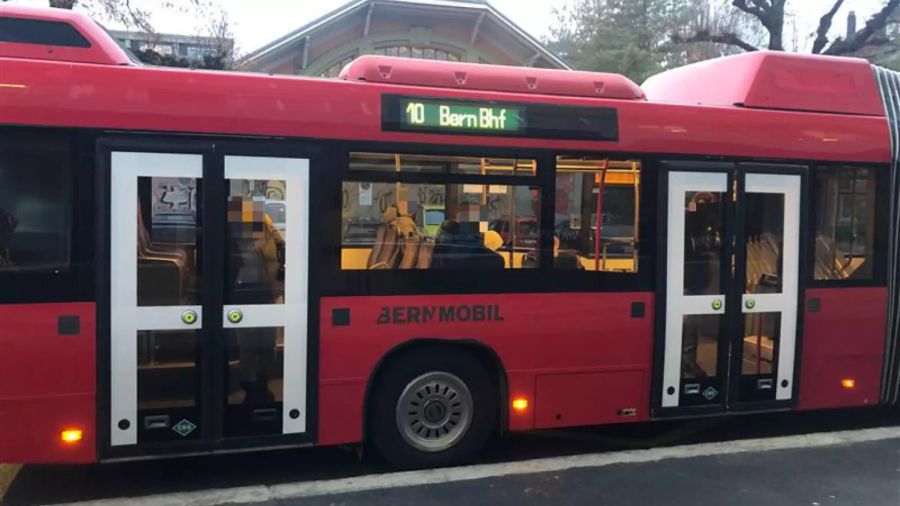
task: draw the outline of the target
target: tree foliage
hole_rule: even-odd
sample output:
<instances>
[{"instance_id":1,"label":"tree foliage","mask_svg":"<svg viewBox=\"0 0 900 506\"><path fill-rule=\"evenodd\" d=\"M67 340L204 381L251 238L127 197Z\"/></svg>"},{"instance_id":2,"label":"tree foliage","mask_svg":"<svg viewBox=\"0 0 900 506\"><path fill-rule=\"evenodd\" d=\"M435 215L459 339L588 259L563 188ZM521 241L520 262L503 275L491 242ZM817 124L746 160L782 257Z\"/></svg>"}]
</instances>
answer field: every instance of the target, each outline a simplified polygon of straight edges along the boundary
<instances>
[{"instance_id":1,"label":"tree foliage","mask_svg":"<svg viewBox=\"0 0 900 506\"><path fill-rule=\"evenodd\" d=\"M650 75L674 66L719 56L761 49L782 51L791 45L786 39L786 26L792 19L788 0L575 0L557 13L560 22L547 41L548 45L577 69L620 72L639 82ZM869 18L861 29L846 37L828 38L837 13L846 0L823 0L822 13L815 33L810 34L812 53L834 55L866 55L866 49L896 40L900 42L900 32L892 30L884 37L885 29L898 21L894 17L900 0L884 0L881 9Z\"/></svg>"}]
</instances>

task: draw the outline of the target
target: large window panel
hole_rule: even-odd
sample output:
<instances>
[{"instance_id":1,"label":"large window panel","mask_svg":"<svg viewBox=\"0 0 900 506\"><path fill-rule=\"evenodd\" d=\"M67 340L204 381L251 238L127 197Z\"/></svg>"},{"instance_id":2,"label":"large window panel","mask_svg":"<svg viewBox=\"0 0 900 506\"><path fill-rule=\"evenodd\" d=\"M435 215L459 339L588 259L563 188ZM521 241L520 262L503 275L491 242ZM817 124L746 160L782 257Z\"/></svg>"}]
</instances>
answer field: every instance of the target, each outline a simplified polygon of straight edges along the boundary
<instances>
[{"instance_id":1,"label":"large window panel","mask_svg":"<svg viewBox=\"0 0 900 506\"><path fill-rule=\"evenodd\" d=\"M570 157L558 156L557 160L554 231L554 268L589 271L636 273L638 269L638 257L640 173L640 162L632 160L615 160L593 157Z\"/></svg>"},{"instance_id":2,"label":"large window panel","mask_svg":"<svg viewBox=\"0 0 900 506\"><path fill-rule=\"evenodd\" d=\"M25 136L9 135L4 139L0 138L0 217L0 272L5 272L64 269L70 265L72 214L72 156L69 142L58 136Z\"/></svg>"},{"instance_id":3,"label":"large window panel","mask_svg":"<svg viewBox=\"0 0 900 506\"><path fill-rule=\"evenodd\" d=\"M869 280L873 278L876 194L876 169L839 166L835 167L820 167L816 174L814 201L815 217L815 262L814 275L816 280Z\"/></svg>"},{"instance_id":4,"label":"large window panel","mask_svg":"<svg viewBox=\"0 0 900 506\"><path fill-rule=\"evenodd\" d=\"M514 182L518 180L496 176L536 175L537 165L535 160L446 156L363 153L350 153L350 168L355 177L344 182L342 188L341 263L343 270L425 269L453 269L462 270L535 268L539 265L540 209L540 189L532 184L496 184L497 181ZM470 182L446 181L446 174L464 175ZM400 181L404 173L418 174L417 182ZM367 180L368 172L379 173L381 180ZM394 181L384 181L386 174Z\"/></svg>"}]
</instances>

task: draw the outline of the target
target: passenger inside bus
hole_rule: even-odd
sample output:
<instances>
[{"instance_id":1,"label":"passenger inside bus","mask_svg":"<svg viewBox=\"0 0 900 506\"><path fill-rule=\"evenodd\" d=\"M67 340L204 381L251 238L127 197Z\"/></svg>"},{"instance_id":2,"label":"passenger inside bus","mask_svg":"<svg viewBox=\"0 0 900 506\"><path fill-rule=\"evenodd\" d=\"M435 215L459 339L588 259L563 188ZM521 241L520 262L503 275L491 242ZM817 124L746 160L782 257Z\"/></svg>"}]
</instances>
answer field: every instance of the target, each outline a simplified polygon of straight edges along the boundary
<instances>
[{"instance_id":1,"label":"passenger inside bus","mask_svg":"<svg viewBox=\"0 0 900 506\"><path fill-rule=\"evenodd\" d=\"M496 251L503 243L502 239L496 231L479 232L479 222L458 222L451 219L443 223L437 237L433 255L432 266L436 268L451 269L505 269L505 260Z\"/></svg>"},{"instance_id":2,"label":"passenger inside bus","mask_svg":"<svg viewBox=\"0 0 900 506\"><path fill-rule=\"evenodd\" d=\"M266 215L264 198L237 196L232 195L228 202L228 235L229 243L228 272L229 304L275 304L283 302L283 283L285 263L284 252L285 241L282 233ZM237 341L241 386L244 392L243 404L262 404L274 402L276 398L270 387L270 381L276 374L276 354L279 328L239 328L230 329Z\"/></svg>"}]
</instances>

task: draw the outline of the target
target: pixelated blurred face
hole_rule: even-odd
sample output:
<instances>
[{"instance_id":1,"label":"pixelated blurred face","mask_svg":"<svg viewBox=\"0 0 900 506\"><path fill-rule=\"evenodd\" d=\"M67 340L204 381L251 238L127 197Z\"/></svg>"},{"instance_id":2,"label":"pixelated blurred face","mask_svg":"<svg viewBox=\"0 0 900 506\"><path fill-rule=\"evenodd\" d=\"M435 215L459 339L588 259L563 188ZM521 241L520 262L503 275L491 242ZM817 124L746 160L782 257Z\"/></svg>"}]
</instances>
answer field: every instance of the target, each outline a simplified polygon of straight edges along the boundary
<instances>
[{"instance_id":1,"label":"pixelated blurred face","mask_svg":"<svg viewBox=\"0 0 900 506\"><path fill-rule=\"evenodd\" d=\"M229 198L227 216L230 237L234 239L260 239L264 237L265 227L265 201L264 197L249 197L233 196Z\"/></svg>"}]
</instances>

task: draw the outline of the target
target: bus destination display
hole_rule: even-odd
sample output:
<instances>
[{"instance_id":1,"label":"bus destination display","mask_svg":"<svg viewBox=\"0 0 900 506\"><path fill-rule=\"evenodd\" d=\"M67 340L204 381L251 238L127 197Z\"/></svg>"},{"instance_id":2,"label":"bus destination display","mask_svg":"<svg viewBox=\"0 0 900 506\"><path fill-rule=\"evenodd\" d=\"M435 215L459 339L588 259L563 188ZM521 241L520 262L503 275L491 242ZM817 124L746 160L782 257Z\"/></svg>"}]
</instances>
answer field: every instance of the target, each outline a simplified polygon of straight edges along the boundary
<instances>
[{"instance_id":1,"label":"bus destination display","mask_svg":"<svg viewBox=\"0 0 900 506\"><path fill-rule=\"evenodd\" d=\"M384 94L382 98L382 130L453 135L486 136L603 141L614 141L618 139L618 116L615 108L537 103L509 102Z\"/></svg>"},{"instance_id":2,"label":"bus destination display","mask_svg":"<svg viewBox=\"0 0 900 506\"><path fill-rule=\"evenodd\" d=\"M399 103L403 111L400 122L409 129L428 129L480 131L519 133L524 122L522 116L522 109L517 107L501 107L488 104L462 103L425 100L403 99Z\"/></svg>"}]
</instances>

